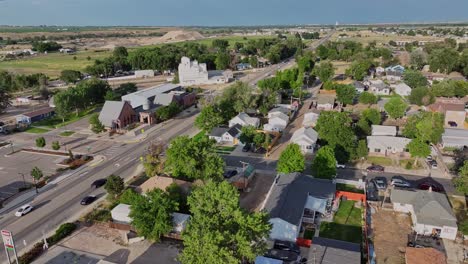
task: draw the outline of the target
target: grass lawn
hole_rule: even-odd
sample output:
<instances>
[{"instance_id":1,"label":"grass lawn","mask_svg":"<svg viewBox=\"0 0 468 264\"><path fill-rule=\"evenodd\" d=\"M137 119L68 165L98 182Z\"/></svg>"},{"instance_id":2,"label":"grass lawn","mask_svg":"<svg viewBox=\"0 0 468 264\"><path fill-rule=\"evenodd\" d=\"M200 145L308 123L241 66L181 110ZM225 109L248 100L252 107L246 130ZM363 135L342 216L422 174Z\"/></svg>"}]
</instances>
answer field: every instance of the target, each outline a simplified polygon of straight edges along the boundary
<instances>
[{"instance_id":1,"label":"grass lawn","mask_svg":"<svg viewBox=\"0 0 468 264\"><path fill-rule=\"evenodd\" d=\"M405 160L401 160L399 161L400 167L410 170L411 169L422 169L423 167L421 163L420 165L420 161L418 161L415 166L414 163L414 159L407 159Z\"/></svg>"},{"instance_id":2,"label":"grass lawn","mask_svg":"<svg viewBox=\"0 0 468 264\"><path fill-rule=\"evenodd\" d=\"M43 128L35 127L29 127L29 128L24 131L24 132L31 133L40 134L45 133L51 131Z\"/></svg>"},{"instance_id":3,"label":"grass lawn","mask_svg":"<svg viewBox=\"0 0 468 264\"><path fill-rule=\"evenodd\" d=\"M65 131L61 133L58 135L66 137L70 136L76 132L73 131Z\"/></svg>"},{"instance_id":4,"label":"grass lawn","mask_svg":"<svg viewBox=\"0 0 468 264\"><path fill-rule=\"evenodd\" d=\"M362 239L362 209L354 207L355 201L341 201L339 208L334 217L333 222L321 222L320 227L320 231L319 236L328 238L356 243L360 243Z\"/></svg>"},{"instance_id":5,"label":"grass lawn","mask_svg":"<svg viewBox=\"0 0 468 264\"><path fill-rule=\"evenodd\" d=\"M64 123L61 117L56 116L33 123L33 125L38 126L44 126L53 129L65 126L69 124L77 121L92 114L95 111L96 107L93 107L86 110L78 111L78 115L75 113L71 113L64 118Z\"/></svg>"},{"instance_id":6,"label":"grass lawn","mask_svg":"<svg viewBox=\"0 0 468 264\"><path fill-rule=\"evenodd\" d=\"M387 166L391 166L392 164L392 160L388 158L382 157L368 157L367 160L370 163L377 165Z\"/></svg>"},{"instance_id":7,"label":"grass lawn","mask_svg":"<svg viewBox=\"0 0 468 264\"><path fill-rule=\"evenodd\" d=\"M194 136L193 139L195 141L199 141L206 136L204 131L203 130L201 131Z\"/></svg>"},{"instance_id":8,"label":"grass lawn","mask_svg":"<svg viewBox=\"0 0 468 264\"><path fill-rule=\"evenodd\" d=\"M344 191L348 192L359 193L363 194L364 192L364 190L359 189L352 185L348 184L337 183L336 185L336 189L340 191Z\"/></svg>"}]
</instances>

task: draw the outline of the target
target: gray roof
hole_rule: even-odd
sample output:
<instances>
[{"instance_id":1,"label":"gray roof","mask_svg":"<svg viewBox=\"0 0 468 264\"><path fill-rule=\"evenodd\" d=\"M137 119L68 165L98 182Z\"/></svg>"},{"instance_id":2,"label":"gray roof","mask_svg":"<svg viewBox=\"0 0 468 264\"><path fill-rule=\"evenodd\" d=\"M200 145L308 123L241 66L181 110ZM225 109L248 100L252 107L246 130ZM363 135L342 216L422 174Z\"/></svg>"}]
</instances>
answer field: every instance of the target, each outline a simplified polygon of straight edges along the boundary
<instances>
[{"instance_id":1,"label":"gray roof","mask_svg":"<svg viewBox=\"0 0 468 264\"><path fill-rule=\"evenodd\" d=\"M362 82L358 81L354 81L353 84L356 89L365 89L365 86Z\"/></svg>"},{"instance_id":2,"label":"gray roof","mask_svg":"<svg viewBox=\"0 0 468 264\"><path fill-rule=\"evenodd\" d=\"M289 174L278 174L277 179L274 184L268 197L264 207L265 211L269 213L271 218L280 218L294 225L299 225L308 195L320 198L332 198L336 190L336 184L329 180L318 179L298 173L293 173Z\"/></svg>"},{"instance_id":3,"label":"gray roof","mask_svg":"<svg viewBox=\"0 0 468 264\"><path fill-rule=\"evenodd\" d=\"M106 127L112 127L112 122L117 119L118 119L120 115L125 104L125 102L123 101L106 101L99 115L99 119L102 124Z\"/></svg>"},{"instance_id":4,"label":"gray roof","mask_svg":"<svg viewBox=\"0 0 468 264\"><path fill-rule=\"evenodd\" d=\"M406 149L406 147L411 141L411 139L406 138L402 137L386 136L367 136L368 148L371 149L380 149L385 150L389 148L393 149L400 150Z\"/></svg>"},{"instance_id":5,"label":"gray roof","mask_svg":"<svg viewBox=\"0 0 468 264\"><path fill-rule=\"evenodd\" d=\"M216 137L220 137L226 132L230 129L229 128L223 127L216 127L212 129L209 135L210 136Z\"/></svg>"},{"instance_id":6,"label":"gray roof","mask_svg":"<svg viewBox=\"0 0 468 264\"><path fill-rule=\"evenodd\" d=\"M318 237L314 237L312 240L312 244L308 252L308 256L307 257L309 261L315 259L316 264L361 264L361 252L360 245L358 244L330 239Z\"/></svg>"},{"instance_id":7,"label":"gray roof","mask_svg":"<svg viewBox=\"0 0 468 264\"><path fill-rule=\"evenodd\" d=\"M122 96L122 101L129 101L132 107L136 108L147 105L151 107L151 103L155 100L156 95L167 93L171 91L181 89L181 85L167 83L165 84L159 85L142 90Z\"/></svg>"},{"instance_id":8,"label":"gray roof","mask_svg":"<svg viewBox=\"0 0 468 264\"><path fill-rule=\"evenodd\" d=\"M321 95L320 93L317 97L317 104L334 104L335 100L335 96L331 95Z\"/></svg>"},{"instance_id":9,"label":"gray roof","mask_svg":"<svg viewBox=\"0 0 468 264\"><path fill-rule=\"evenodd\" d=\"M172 93L164 93L160 94L157 94L155 97L154 102L153 100L154 105L158 105L167 106L174 101L174 98L176 95Z\"/></svg>"},{"instance_id":10,"label":"gray roof","mask_svg":"<svg viewBox=\"0 0 468 264\"><path fill-rule=\"evenodd\" d=\"M228 133L233 137L235 137L241 133L242 126L240 124L236 124L230 128L229 129L227 132Z\"/></svg>"},{"instance_id":11,"label":"gray roof","mask_svg":"<svg viewBox=\"0 0 468 264\"><path fill-rule=\"evenodd\" d=\"M411 204L417 219L417 222L422 224L438 226L446 226L457 227L456 220L451 207L445 195L434 191L422 190L407 190L393 189L390 197L392 202L392 203Z\"/></svg>"},{"instance_id":12,"label":"gray roof","mask_svg":"<svg viewBox=\"0 0 468 264\"><path fill-rule=\"evenodd\" d=\"M468 146L468 130L460 129L445 128L445 132L442 136L442 142L444 145L451 146L458 146L462 147L464 146Z\"/></svg>"}]
</instances>

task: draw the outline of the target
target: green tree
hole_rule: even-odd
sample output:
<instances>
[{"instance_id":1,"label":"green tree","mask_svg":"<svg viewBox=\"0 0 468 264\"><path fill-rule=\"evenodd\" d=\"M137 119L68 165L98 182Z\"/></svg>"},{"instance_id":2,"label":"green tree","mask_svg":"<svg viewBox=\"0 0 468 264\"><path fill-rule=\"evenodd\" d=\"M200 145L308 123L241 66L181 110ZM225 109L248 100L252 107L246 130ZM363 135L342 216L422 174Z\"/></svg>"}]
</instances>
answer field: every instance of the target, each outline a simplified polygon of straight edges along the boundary
<instances>
[{"instance_id":1,"label":"green tree","mask_svg":"<svg viewBox=\"0 0 468 264\"><path fill-rule=\"evenodd\" d=\"M468 160L465 160L462 167L460 167L458 177L454 178L453 181L454 184L457 191L464 194L468 194Z\"/></svg>"},{"instance_id":2,"label":"green tree","mask_svg":"<svg viewBox=\"0 0 468 264\"><path fill-rule=\"evenodd\" d=\"M427 57L428 57L427 53L421 50L415 50L411 52L410 57L410 63L415 69L420 70L424 67L423 66L427 64Z\"/></svg>"},{"instance_id":3,"label":"green tree","mask_svg":"<svg viewBox=\"0 0 468 264\"><path fill-rule=\"evenodd\" d=\"M435 100L435 99L431 92L427 87L423 86L419 87L417 87L411 90L411 93L408 99L409 99L410 103L413 104L419 105L419 106L432 104Z\"/></svg>"},{"instance_id":4,"label":"green tree","mask_svg":"<svg viewBox=\"0 0 468 264\"><path fill-rule=\"evenodd\" d=\"M247 83L241 82L237 82L232 85L226 88L223 93L218 100L219 101L229 102L232 107L237 113L244 112L250 108L256 108L257 96L253 94L251 87ZM218 106L219 110L223 111L220 104ZM219 104L222 102L218 102Z\"/></svg>"},{"instance_id":5,"label":"green tree","mask_svg":"<svg viewBox=\"0 0 468 264\"><path fill-rule=\"evenodd\" d=\"M404 82L413 89L417 87L425 86L429 83L428 82L426 78L422 73L418 71L406 70L403 77Z\"/></svg>"},{"instance_id":6,"label":"green tree","mask_svg":"<svg viewBox=\"0 0 468 264\"><path fill-rule=\"evenodd\" d=\"M337 88L336 92L337 94L337 100L342 103L345 104L352 104L356 95L356 91L354 87L351 85L338 85Z\"/></svg>"},{"instance_id":7,"label":"green tree","mask_svg":"<svg viewBox=\"0 0 468 264\"><path fill-rule=\"evenodd\" d=\"M468 77L468 48L465 48L460 57L459 64L460 62L460 70L462 74L466 77Z\"/></svg>"},{"instance_id":8,"label":"green tree","mask_svg":"<svg viewBox=\"0 0 468 264\"><path fill-rule=\"evenodd\" d=\"M384 108L391 118L397 119L403 117L408 106L400 97L392 97L384 106Z\"/></svg>"},{"instance_id":9,"label":"green tree","mask_svg":"<svg viewBox=\"0 0 468 264\"><path fill-rule=\"evenodd\" d=\"M206 132L209 132L214 128L220 125L224 122L224 119L219 111L214 108L216 107L212 105L208 105L208 106L203 107L199 115L196 117L195 122L195 126L200 129L201 129Z\"/></svg>"},{"instance_id":10,"label":"green tree","mask_svg":"<svg viewBox=\"0 0 468 264\"><path fill-rule=\"evenodd\" d=\"M372 61L366 60L357 60L359 61L354 61L346 71L346 75L351 77L356 80L361 81L368 75L370 67L372 66Z\"/></svg>"},{"instance_id":11,"label":"green tree","mask_svg":"<svg viewBox=\"0 0 468 264\"><path fill-rule=\"evenodd\" d=\"M371 127L368 120L361 118L356 124L355 129L356 133L359 138L364 138L370 135L371 133Z\"/></svg>"},{"instance_id":12,"label":"green tree","mask_svg":"<svg viewBox=\"0 0 468 264\"><path fill-rule=\"evenodd\" d=\"M265 134L260 132L261 133L257 133L254 135L253 142L254 143L256 147L260 147L263 146L264 141L265 143L265 138L266 138Z\"/></svg>"},{"instance_id":13,"label":"green tree","mask_svg":"<svg viewBox=\"0 0 468 264\"><path fill-rule=\"evenodd\" d=\"M166 152L166 158L165 171L172 176L178 178L187 178L193 180L199 179L204 180L212 179L215 180L221 180L225 165L223 160L215 151L215 142L207 137L205 137L200 140L194 140L186 136L179 136L172 140L169 147Z\"/></svg>"},{"instance_id":14,"label":"green tree","mask_svg":"<svg viewBox=\"0 0 468 264\"><path fill-rule=\"evenodd\" d=\"M210 181L205 185L194 190L188 198L188 202L192 216L190 221L183 235L184 248L179 258L182 264L216 264L220 263L229 264L236 264L242 261L252 261L258 256L265 254L267 249L266 240L272 227L268 222L268 214L261 212L256 212L250 213L240 208L239 203L239 192L231 185L225 181L218 183Z\"/></svg>"},{"instance_id":15,"label":"green tree","mask_svg":"<svg viewBox=\"0 0 468 264\"><path fill-rule=\"evenodd\" d=\"M151 177L162 174L164 170L164 165L165 161L164 156L164 151L165 149L164 144L157 142L152 142L149 147L148 147L144 156L142 159L143 165L145 169L145 172L148 177Z\"/></svg>"},{"instance_id":16,"label":"green tree","mask_svg":"<svg viewBox=\"0 0 468 264\"><path fill-rule=\"evenodd\" d=\"M59 150L60 148L61 147L59 142L57 141L53 141L52 144L52 149L55 150Z\"/></svg>"},{"instance_id":17,"label":"green tree","mask_svg":"<svg viewBox=\"0 0 468 264\"><path fill-rule=\"evenodd\" d=\"M65 82L70 83L75 83L81 79L82 75L80 71L72 70L63 70L60 75L60 79Z\"/></svg>"},{"instance_id":18,"label":"green tree","mask_svg":"<svg viewBox=\"0 0 468 264\"><path fill-rule=\"evenodd\" d=\"M455 49L449 48L444 48L440 49L436 49L431 52L429 58L430 71L435 72L439 71L447 74L451 72L456 69L459 59L459 54Z\"/></svg>"},{"instance_id":19,"label":"green tree","mask_svg":"<svg viewBox=\"0 0 468 264\"><path fill-rule=\"evenodd\" d=\"M10 105L11 107L11 98L12 98L6 87L2 86L1 87L1 82L0 85L0 114L4 112Z\"/></svg>"},{"instance_id":20,"label":"green tree","mask_svg":"<svg viewBox=\"0 0 468 264\"><path fill-rule=\"evenodd\" d=\"M365 109L361 114L361 118L362 118L368 121L370 124L375 125L379 125L381 122L381 114L378 110L370 108L369 109Z\"/></svg>"},{"instance_id":21,"label":"green tree","mask_svg":"<svg viewBox=\"0 0 468 264\"><path fill-rule=\"evenodd\" d=\"M418 138L414 139L407 145L407 147L412 157L419 158L424 158L431 154L430 146L425 141ZM415 161L415 165L417 161L417 159L416 158Z\"/></svg>"},{"instance_id":22,"label":"green tree","mask_svg":"<svg viewBox=\"0 0 468 264\"><path fill-rule=\"evenodd\" d=\"M328 146L324 146L318 150L312 164L312 170L314 174L317 178L331 179L336 176L336 166L337 162L334 152L332 148Z\"/></svg>"},{"instance_id":23,"label":"green tree","mask_svg":"<svg viewBox=\"0 0 468 264\"><path fill-rule=\"evenodd\" d=\"M254 138L256 134L256 128L252 126L245 126L241 128L241 135L239 136L239 140L244 144L249 144L254 142Z\"/></svg>"},{"instance_id":24,"label":"green tree","mask_svg":"<svg viewBox=\"0 0 468 264\"><path fill-rule=\"evenodd\" d=\"M376 104L378 100L378 97L375 95L371 93L367 92L362 92L359 97L359 102L363 104Z\"/></svg>"},{"instance_id":25,"label":"green tree","mask_svg":"<svg viewBox=\"0 0 468 264\"><path fill-rule=\"evenodd\" d=\"M224 70L228 68L230 64L231 60L229 53L225 52L219 52L216 57L215 63L216 65L216 69L219 70Z\"/></svg>"},{"instance_id":26,"label":"green tree","mask_svg":"<svg viewBox=\"0 0 468 264\"><path fill-rule=\"evenodd\" d=\"M35 166L31 171L30 174L33 179L36 191L36 193L38 193L37 186L37 182L43 177L43 173L39 168Z\"/></svg>"},{"instance_id":27,"label":"green tree","mask_svg":"<svg viewBox=\"0 0 468 264\"><path fill-rule=\"evenodd\" d=\"M138 202L131 204L129 217L132 218L132 224L136 229L139 235L154 242L158 242L161 236L170 232L173 228L172 219L172 214L178 207L177 201L171 200L167 192L155 188L154 190L147 192Z\"/></svg>"},{"instance_id":28,"label":"green tree","mask_svg":"<svg viewBox=\"0 0 468 264\"><path fill-rule=\"evenodd\" d=\"M35 143L36 141L36 146L40 148L42 148L46 146L46 141L44 137L38 137L40 138L36 138Z\"/></svg>"},{"instance_id":29,"label":"green tree","mask_svg":"<svg viewBox=\"0 0 468 264\"><path fill-rule=\"evenodd\" d=\"M409 117L407 122L403 131L403 136L414 139L418 137L436 144L440 141L441 136L444 132L444 115L440 113L423 112L416 114Z\"/></svg>"},{"instance_id":30,"label":"green tree","mask_svg":"<svg viewBox=\"0 0 468 264\"><path fill-rule=\"evenodd\" d=\"M126 58L128 56L128 52L126 48L122 46L117 46L119 47L115 47L113 51L113 57L120 58Z\"/></svg>"},{"instance_id":31,"label":"green tree","mask_svg":"<svg viewBox=\"0 0 468 264\"><path fill-rule=\"evenodd\" d=\"M121 194L124 190L124 188L125 188L123 179L119 176L115 175L110 175L107 179L107 180L104 187L105 189L111 196L116 197Z\"/></svg>"},{"instance_id":32,"label":"green tree","mask_svg":"<svg viewBox=\"0 0 468 264\"><path fill-rule=\"evenodd\" d=\"M277 171L283 173L302 172L305 168L305 158L302 153L299 145L293 143L288 145L283 151L280 155L277 165Z\"/></svg>"},{"instance_id":33,"label":"green tree","mask_svg":"<svg viewBox=\"0 0 468 264\"><path fill-rule=\"evenodd\" d=\"M367 158L368 154L368 149L366 140L362 139L364 140L359 140L358 143L356 151L356 156L359 158Z\"/></svg>"},{"instance_id":34,"label":"green tree","mask_svg":"<svg viewBox=\"0 0 468 264\"><path fill-rule=\"evenodd\" d=\"M316 65L312 71L312 74L316 76L324 83L331 80L334 76L335 75L335 71L334 67L332 63L328 61L323 61L319 63L321 64Z\"/></svg>"},{"instance_id":35,"label":"green tree","mask_svg":"<svg viewBox=\"0 0 468 264\"><path fill-rule=\"evenodd\" d=\"M228 48L229 44L228 40L220 39L214 39L212 42L212 46L213 48L217 48L223 51L224 51Z\"/></svg>"},{"instance_id":36,"label":"green tree","mask_svg":"<svg viewBox=\"0 0 468 264\"><path fill-rule=\"evenodd\" d=\"M105 129L104 125L100 122L98 113L93 113L89 119L89 123L91 126L91 130L95 133L97 134L104 131Z\"/></svg>"}]
</instances>

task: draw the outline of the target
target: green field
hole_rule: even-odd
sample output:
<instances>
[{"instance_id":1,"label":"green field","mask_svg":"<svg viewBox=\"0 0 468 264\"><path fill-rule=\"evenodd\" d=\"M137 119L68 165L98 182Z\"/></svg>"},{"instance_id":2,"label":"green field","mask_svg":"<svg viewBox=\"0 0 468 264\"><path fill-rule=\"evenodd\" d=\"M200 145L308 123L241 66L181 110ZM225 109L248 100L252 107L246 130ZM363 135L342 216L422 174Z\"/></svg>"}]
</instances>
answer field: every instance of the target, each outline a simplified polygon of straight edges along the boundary
<instances>
[{"instance_id":1,"label":"green field","mask_svg":"<svg viewBox=\"0 0 468 264\"><path fill-rule=\"evenodd\" d=\"M76 132L70 131L66 131L62 132L58 135L62 136L67 137L72 135Z\"/></svg>"},{"instance_id":2,"label":"green field","mask_svg":"<svg viewBox=\"0 0 468 264\"><path fill-rule=\"evenodd\" d=\"M74 113L70 113L63 119L56 115L50 118L49 118L33 123L33 125L38 126L46 127L52 129L63 127L69 124L73 123L94 113L96 109L96 107L91 107L91 108L84 110L78 112L78 114Z\"/></svg>"},{"instance_id":3,"label":"green field","mask_svg":"<svg viewBox=\"0 0 468 264\"><path fill-rule=\"evenodd\" d=\"M23 132L25 132L29 133L40 134L45 133L50 131L50 130L42 128L36 127L30 127Z\"/></svg>"},{"instance_id":4,"label":"green field","mask_svg":"<svg viewBox=\"0 0 468 264\"><path fill-rule=\"evenodd\" d=\"M376 165L387 166L391 166L392 164L392 160L390 158L382 157L368 157L367 160L368 162L373 164Z\"/></svg>"},{"instance_id":5,"label":"green field","mask_svg":"<svg viewBox=\"0 0 468 264\"><path fill-rule=\"evenodd\" d=\"M5 70L21 74L43 73L52 78L57 78L62 70L66 69L83 71L88 65L92 65L95 59L102 59L111 55L111 51L104 51L80 51L75 54L50 53L46 55L42 54L30 58L0 62L0 70ZM229 36L227 37L220 37L215 39L223 39L228 40L231 47L237 42L245 43L249 41L264 38L273 38L277 36L250 36L246 37L238 36ZM173 43L175 45L183 45L184 43L191 42L203 44L210 46L212 42L215 38L208 38L206 39ZM129 51L142 48L158 47L166 44L159 44L155 45L129 48ZM88 55L91 59L88 60Z\"/></svg>"},{"instance_id":6,"label":"green field","mask_svg":"<svg viewBox=\"0 0 468 264\"><path fill-rule=\"evenodd\" d=\"M354 207L355 201L341 201L339 208L334 217L332 222L321 222L319 236L322 237L356 243L360 243L362 239L362 209Z\"/></svg>"}]
</instances>

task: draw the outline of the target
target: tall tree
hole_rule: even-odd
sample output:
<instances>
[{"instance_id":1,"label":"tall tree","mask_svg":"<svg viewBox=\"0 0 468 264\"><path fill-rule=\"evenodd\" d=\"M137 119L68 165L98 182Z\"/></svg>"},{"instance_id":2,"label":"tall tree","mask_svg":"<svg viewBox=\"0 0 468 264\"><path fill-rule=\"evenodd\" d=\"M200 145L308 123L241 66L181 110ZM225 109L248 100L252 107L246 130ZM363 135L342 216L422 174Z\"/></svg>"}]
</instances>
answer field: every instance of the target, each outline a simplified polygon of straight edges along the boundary
<instances>
[{"instance_id":1,"label":"tall tree","mask_svg":"<svg viewBox=\"0 0 468 264\"><path fill-rule=\"evenodd\" d=\"M375 109L369 108L370 109L365 109L361 114L361 118L365 119L366 120L372 125L379 125L381 122L381 115L379 111Z\"/></svg>"},{"instance_id":2,"label":"tall tree","mask_svg":"<svg viewBox=\"0 0 468 264\"><path fill-rule=\"evenodd\" d=\"M323 83L329 81L333 78L335 74L335 71L334 67L332 63L328 61L323 61L321 62L313 68L312 74L318 77Z\"/></svg>"},{"instance_id":3,"label":"tall tree","mask_svg":"<svg viewBox=\"0 0 468 264\"><path fill-rule=\"evenodd\" d=\"M4 112L11 104L11 98L12 98L6 87L0 85L0 114Z\"/></svg>"},{"instance_id":4,"label":"tall tree","mask_svg":"<svg viewBox=\"0 0 468 264\"><path fill-rule=\"evenodd\" d=\"M170 146L166 152L166 157L165 171L172 176L177 178L181 177L193 180L199 179L204 180L212 179L215 180L221 180L225 165L223 159L216 153L214 148L215 142L207 137L205 137L200 140L195 140L185 136L179 136L171 141Z\"/></svg>"},{"instance_id":5,"label":"tall tree","mask_svg":"<svg viewBox=\"0 0 468 264\"><path fill-rule=\"evenodd\" d=\"M356 80L361 81L369 74L369 70L372 65L372 61L368 60L357 60L359 61L354 61L348 69L346 69L346 75L351 77Z\"/></svg>"},{"instance_id":6,"label":"tall tree","mask_svg":"<svg viewBox=\"0 0 468 264\"><path fill-rule=\"evenodd\" d=\"M60 75L60 79L65 82L70 83L75 83L81 79L82 75L80 71L72 70L63 70Z\"/></svg>"},{"instance_id":7,"label":"tall tree","mask_svg":"<svg viewBox=\"0 0 468 264\"><path fill-rule=\"evenodd\" d=\"M111 196L116 197L121 194L124 190L124 183L123 179L119 176L115 175L110 175L107 179L107 180L104 187L105 189Z\"/></svg>"},{"instance_id":8,"label":"tall tree","mask_svg":"<svg viewBox=\"0 0 468 264\"><path fill-rule=\"evenodd\" d=\"M390 117L396 119L400 118L404 116L407 108L408 108L408 105L399 97L392 97L384 106L385 111L389 114Z\"/></svg>"},{"instance_id":9,"label":"tall tree","mask_svg":"<svg viewBox=\"0 0 468 264\"><path fill-rule=\"evenodd\" d=\"M220 263L231 264L236 264L246 261L252 262L256 257L264 254L267 249L266 242L271 226L268 222L268 215L265 213L249 213L240 208L239 203L239 192L231 185L225 181L218 183L210 181L205 185L195 189L188 198L188 202L192 216L190 221L183 235L184 248L179 258L183 264L216 264Z\"/></svg>"},{"instance_id":10,"label":"tall tree","mask_svg":"<svg viewBox=\"0 0 468 264\"><path fill-rule=\"evenodd\" d=\"M173 229L172 218L172 214L178 207L177 202L171 199L168 193L159 189L155 189L146 193L132 203L130 207L130 218L132 218L132 224L136 229L139 235L143 236L148 239L155 242L159 241L161 235L169 233Z\"/></svg>"},{"instance_id":11,"label":"tall tree","mask_svg":"<svg viewBox=\"0 0 468 264\"><path fill-rule=\"evenodd\" d=\"M468 160L465 160L462 167L460 167L458 175L459 176L455 178L454 177L453 182L457 191L462 193L464 194L468 194Z\"/></svg>"},{"instance_id":12,"label":"tall tree","mask_svg":"<svg viewBox=\"0 0 468 264\"><path fill-rule=\"evenodd\" d=\"M225 52L218 52L215 62L217 71L218 70L224 70L228 68L230 64L231 60L229 53Z\"/></svg>"},{"instance_id":13,"label":"tall tree","mask_svg":"<svg viewBox=\"0 0 468 264\"><path fill-rule=\"evenodd\" d=\"M375 95L371 93L367 92L362 92L359 97L359 102L363 104L373 104L377 103L378 99L379 98Z\"/></svg>"},{"instance_id":14,"label":"tall tree","mask_svg":"<svg viewBox=\"0 0 468 264\"><path fill-rule=\"evenodd\" d=\"M283 151L280 155L277 165L277 171L283 173L302 172L305 168L305 158L300 149L299 145L293 143L288 145Z\"/></svg>"},{"instance_id":15,"label":"tall tree","mask_svg":"<svg viewBox=\"0 0 468 264\"><path fill-rule=\"evenodd\" d=\"M206 105L208 106L203 107L199 115L196 117L195 122L195 126L202 130L206 132L209 132L214 128L220 125L224 122L224 118L222 117L220 112L215 109L215 106L211 105Z\"/></svg>"},{"instance_id":16,"label":"tall tree","mask_svg":"<svg viewBox=\"0 0 468 264\"><path fill-rule=\"evenodd\" d=\"M412 51L410 55L410 63L415 69L420 70L424 67L423 66L427 64L427 57L428 57L427 53L422 50L417 50L419 49Z\"/></svg>"},{"instance_id":17,"label":"tall tree","mask_svg":"<svg viewBox=\"0 0 468 264\"><path fill-rule=\"evenodd\" d=\"M411 93L408 99L409 99L410 103L414 104L419 105L419 106L432 104L435 100L434 96L428 88L424 86L420 86L422 87L417 87L411 90Z\"/></svg>"},{"instance_id":18,"label":"tall tree","mask_svg":"<svg viewBox=\"0 0 468 264\"><path fill-rule=\"evenodd\" d=\"M145 170L146 176L151 177L162 174L164 170L164 165L165 161L164 154L165 148L163 143L159 142L151 142L142 160Z\"/></svg>"},{"instance_id":19,"label":"tall tree","mask_svg":"<svg viewBox=\"0 0 468 264\"><path fill-rule=\"evenodd\" d=\"M337 100L342 103L345 104L352 104L356 96L356 92L355 88L351 85L338 85L336 90L337 96Z\"/></svg>"},{"instance_id":20,"label":"tall tree","mask_svg":"<svg viewBox=\"0 0 468 264\"><path fill-rule=\"evenodd\" d=\"M409 143L407 147L412 157L419 158L424 158L431 154L430 146L423 140L419 138L415 138L417 139L414 139ZM415 165L417 161L417 159L416 158L415 161Z\"/></svg>"},{"instance_id":21,"label":"tall tree","mask_svg":"<svg viewBox=\"0 0 468 264\"><path fill-rule=\"evenodd\" d=\"M429 58L430 71L435 72L439 71L447 74L451 72L456 69L458 62L459 58L459 54L455 49L449 48L444 48L440 49L436 49L431 52Z\"/></svg>"},{"instance_id":22,"label":"tall tree","mask_svg":"<svg viewBox=\"0 0 468 264\"><path fill-rule=\"evenodd\" d=\"M331 179L336 176L336 168L337 162L334 152L332 148L328 146L324 146L318 150L312 164L312 170L315 176L319 178Z\"/></svg>"},{"instance_id":23,"label":"tall tree","mask_svg":"<svg viewBox=\"0 0 468 264\"><path fill-rule=\"evenodd\" d=\"M419 137L420 138L422 137L424 140L432 142L433 144L437 144L440 140L441 136L444 132L444 115L440 113L423 112L416 114L409 117L407 122L403 131L403 136L414 139Z\"/></svg>"},{"instance_id":24,"label":"tall tree","mask_svg":"<svg viewBox=\"0 0 468 264\"><path fill-rule=\"evenodd\" d=\"M356 151L356 156L359 158L366 158L368 155L368 149L367 145L366 140L362 139L364 140L359 140L358 143Z\"/></svg>"},{"instance_id":25,"label":"tall tree","mask_svg":"<svg viewBox=\"0 0 468 264\"><path fill-rule=\"evenodd\" d=\"M422 73L418 71L406 70L403 77L405 83L413 89L417 87L426 86L428 83L427 79Z\"/></svg>"},{"instance_id":26,"label":"tall tree","mask_svg":"<svg viewBox=\"0 0 468 264\"><path fill-rule=\"evenodd\" d=\"M105 129L104 125L101 123L99 119L99 115L96 113L94 113L89 119L89 123L91 126L91 131L97 134L104 131Z\"/></svg>"}]
</instances>

